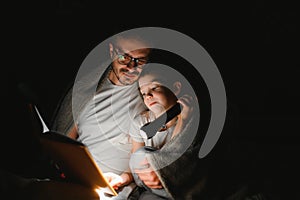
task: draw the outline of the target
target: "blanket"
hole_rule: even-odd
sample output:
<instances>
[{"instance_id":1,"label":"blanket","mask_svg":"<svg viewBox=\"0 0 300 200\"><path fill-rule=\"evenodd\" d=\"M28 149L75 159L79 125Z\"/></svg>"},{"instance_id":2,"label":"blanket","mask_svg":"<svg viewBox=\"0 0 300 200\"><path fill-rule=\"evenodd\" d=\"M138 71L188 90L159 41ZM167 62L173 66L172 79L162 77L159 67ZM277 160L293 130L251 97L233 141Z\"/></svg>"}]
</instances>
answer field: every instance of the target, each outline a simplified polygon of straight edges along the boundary
<instances>
[{"instance_id":1,"label":"blanket","mask_svg":"<svg viewBox=\"0 0 300 200\"><path fill-rule=\"evenodd\" d=\"M162 184L166 190L173 199L215 199L214 197L219 194L220 181L221 177L219 174L225 172L220 170L222 153L224 149L217 147L207 156L201 159L197 157L204 137L208 122L205 118L201 117L201 124L198 117L193 117L181 133L176 136L157 153L148 155L148 159L150 163L157 172ZM79 79L80 83L73 84L68 88L66 93L62 98L54 114L51 126L51 130L64 134L68 133L72 128L76 119L84 106L88 101L101 87L101 83L109 74L111 67L106 68L102 66L94 69L87 73Z\"/></svg>"}]
</instances>

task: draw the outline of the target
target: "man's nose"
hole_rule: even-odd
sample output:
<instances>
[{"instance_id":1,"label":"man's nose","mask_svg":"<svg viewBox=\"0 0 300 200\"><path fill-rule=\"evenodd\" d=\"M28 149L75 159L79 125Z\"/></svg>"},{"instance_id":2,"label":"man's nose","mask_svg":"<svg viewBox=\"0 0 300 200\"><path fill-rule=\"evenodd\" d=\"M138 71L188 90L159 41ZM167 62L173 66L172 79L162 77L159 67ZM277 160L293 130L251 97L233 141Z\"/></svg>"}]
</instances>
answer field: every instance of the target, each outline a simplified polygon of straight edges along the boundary
<instances>
[{"instance_id":1,"label":"man's nose","mask_svg":"<svg viewBox=\"0 0 300 200\"><path fill-rule=\"evenodd\" d=\"M134 67L134 70L137 66L137 64L135 60L133 59L131 59L129 63L127 65L128 68L133 69Z\"/></svg>"}]
</instances>

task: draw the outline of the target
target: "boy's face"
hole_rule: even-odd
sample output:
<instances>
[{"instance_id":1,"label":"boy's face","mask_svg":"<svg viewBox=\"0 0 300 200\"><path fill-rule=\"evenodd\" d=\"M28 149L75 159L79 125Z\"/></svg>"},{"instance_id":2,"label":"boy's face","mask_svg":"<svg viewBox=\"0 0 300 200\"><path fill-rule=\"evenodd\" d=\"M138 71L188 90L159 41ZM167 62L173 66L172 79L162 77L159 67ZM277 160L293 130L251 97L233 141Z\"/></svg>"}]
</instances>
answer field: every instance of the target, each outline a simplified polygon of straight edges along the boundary
<instances>
[{"instance_id":1,"label":"boy's face","mask_svg":"<svg viewBox=\"0 0 300 200\"><path fill-rule=\"evenodd\" d=\"M163 113L168 109L175 105L177 101L177 98L175 94L167 87L163 85L158 81L157 80L155 76L151 74L149 74L142 77L140 77L139 82L140 91L143 97L145 105L157 116L161 115Z\"/></svg>"},{"instance_id":2,"label":"boy's face","mask_svg":"<svg viewBox=\"0 0 300 200\"><path fill-rule=\"evenodd\" d=\"M147 63L149 52L150 54L150 49L146 48L139 48L144 45L142 41L131 39L119 39L114 45L110 43L110 53L113 60L112 64L113 70L109 77L112 82L117 85L130 85L134 83L138 78L142 70L143 65Z\"/></svg>"}]
</instances>

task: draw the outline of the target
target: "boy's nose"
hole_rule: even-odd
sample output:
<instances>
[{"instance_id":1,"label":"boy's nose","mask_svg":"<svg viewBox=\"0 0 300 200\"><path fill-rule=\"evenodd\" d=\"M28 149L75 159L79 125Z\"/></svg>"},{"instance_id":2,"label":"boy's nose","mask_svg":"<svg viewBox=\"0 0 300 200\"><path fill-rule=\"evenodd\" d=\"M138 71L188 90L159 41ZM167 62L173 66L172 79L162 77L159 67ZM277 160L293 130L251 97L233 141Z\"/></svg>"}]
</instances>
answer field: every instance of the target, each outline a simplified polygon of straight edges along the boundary
<instances>
[{"instance_id":1,"label":"boy's nose","mask_svg":"<svg viewBox=\"0 0 300 200\"><path fill-rule=\"evenodd\" d=\"M152 99L153 96L151 92L147 92L149 93L146 93L146 98L150 98L151 97Z\"/></svg>"}]
</instances>

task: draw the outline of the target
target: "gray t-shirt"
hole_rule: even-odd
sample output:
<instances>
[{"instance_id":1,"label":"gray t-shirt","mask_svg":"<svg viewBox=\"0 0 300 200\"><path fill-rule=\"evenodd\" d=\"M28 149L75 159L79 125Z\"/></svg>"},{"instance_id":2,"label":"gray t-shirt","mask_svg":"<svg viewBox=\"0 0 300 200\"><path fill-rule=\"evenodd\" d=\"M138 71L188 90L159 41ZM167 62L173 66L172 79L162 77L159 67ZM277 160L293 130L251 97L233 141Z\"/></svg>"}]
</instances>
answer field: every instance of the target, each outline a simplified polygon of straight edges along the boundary
<instances>
[{"instance_id":1,"label":"gray t-shirt","mask_svg":"<svg viewBox=\"0 0 300 200\"><path fill-rule=\"evenodd\" d=\"M111 83L110 79L106 79L102 86L101 90L89 101L79 117L77 123L79 136L78 140L85 144L88 148L99 167L104 172L112 172L120 175L122 173L129 170L129 165L130 153L132 145L129 135L130 132L135 132L139 130L132 121L135 115L145 109L137 87L136 83L126 86L117 86Z\"/></svg>"}]
</instances>

